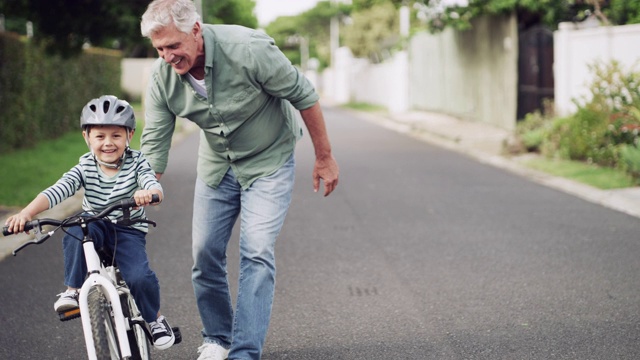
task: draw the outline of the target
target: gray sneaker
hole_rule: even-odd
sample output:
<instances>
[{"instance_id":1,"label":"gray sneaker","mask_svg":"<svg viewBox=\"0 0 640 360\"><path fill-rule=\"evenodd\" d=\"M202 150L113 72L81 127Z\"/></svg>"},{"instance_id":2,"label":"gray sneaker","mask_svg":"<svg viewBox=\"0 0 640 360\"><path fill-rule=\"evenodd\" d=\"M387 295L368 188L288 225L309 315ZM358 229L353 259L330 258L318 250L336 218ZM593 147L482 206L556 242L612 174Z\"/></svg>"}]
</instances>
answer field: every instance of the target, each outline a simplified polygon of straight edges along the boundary
<instances>
[{"instance_id":1,"label":"gray sneaker","mask_svg":"<svg viewBox=\"0 0 640 360\"><path fill-rule=\"evenodd\" d=\"M54 310L57 312L62 312L76 308L79 306L78 301L78 290L67 290L59 295L58 293L59 298L54 304Z\"/></svg>"}]
</instances>

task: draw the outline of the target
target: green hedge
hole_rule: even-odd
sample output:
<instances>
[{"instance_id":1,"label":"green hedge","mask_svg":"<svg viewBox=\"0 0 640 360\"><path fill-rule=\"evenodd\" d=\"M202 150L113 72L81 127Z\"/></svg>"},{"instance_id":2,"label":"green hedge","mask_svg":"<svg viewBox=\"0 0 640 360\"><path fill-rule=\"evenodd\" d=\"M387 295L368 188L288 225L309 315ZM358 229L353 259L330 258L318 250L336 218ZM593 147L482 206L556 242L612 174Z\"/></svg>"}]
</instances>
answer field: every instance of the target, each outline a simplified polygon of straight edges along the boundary
<instances>
[{"instance_id":1,"label":"green hedge","mask_svg":"<svg viewBox=\"0 0 640 360\"><path fill-rule=\"evenodd\" d=\"M56 138L72 130L79 130L79 121L82 108L90 99L106 94L123 96L120 84L121 70L121 53L113 51L96 49L85 50L81 56L66 59L59 56L46 53L43 48L12 33L0 33L0 90L0 131L2 139L0 143L0 153L6 153L15 149L30 148L40 140Z\"/></svg>"}]
</instances>

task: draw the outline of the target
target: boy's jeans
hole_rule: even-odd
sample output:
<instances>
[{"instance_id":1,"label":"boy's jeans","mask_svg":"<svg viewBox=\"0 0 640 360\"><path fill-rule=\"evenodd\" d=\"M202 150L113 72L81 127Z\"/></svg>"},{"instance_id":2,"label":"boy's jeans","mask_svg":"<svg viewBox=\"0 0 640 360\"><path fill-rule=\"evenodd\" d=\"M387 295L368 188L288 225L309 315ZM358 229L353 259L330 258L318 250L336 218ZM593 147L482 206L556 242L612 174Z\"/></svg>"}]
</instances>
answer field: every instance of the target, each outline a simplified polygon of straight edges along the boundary
<instances>
[{"instance_id":1,"label":"boy's jeans","mask_svg":"<svg viewBox=\"0 0 640 360\"><path fill-rule=\"evenodd\" d=\"M283 166L272 175L256 180L248 190L242 190L230 168L218 187L214 190L198 178L195 189L193 223L193 254L194 262L192 278L197 303L204 328L202 332L205 342L218 344L230 349L229 359L259 359L269 326L275 285L275 269L274 246L284 221L291 199L294 181L295 162L292 156ZM234 316L229 289L226 268L227 262L226 251L231 232L238 215L240 215L240 269L236 311Z\"/></svg>"},{"instance_id":2,"label":"boy's jeans","mask_svg":"<svg viewBox=\"0 0 640 360\"><path fill-rule=\"evenodd\" d=\"M107 223L101 221L89 224L89 233L95 241L96 250L104 246L113 252L115 238L117 241L115 259L122 275L130 290L143 317L146 322L156 321L160 305L160 294L159 283L156 275L150 268L145 246L146 246L145 233L139 230ZM86 277L87 271L81 240L83 236L80 226L68 228L68 232L63 239L63 248L65 267L65 285L74 288L81 288Z\"/></svg>"}]
</instances>

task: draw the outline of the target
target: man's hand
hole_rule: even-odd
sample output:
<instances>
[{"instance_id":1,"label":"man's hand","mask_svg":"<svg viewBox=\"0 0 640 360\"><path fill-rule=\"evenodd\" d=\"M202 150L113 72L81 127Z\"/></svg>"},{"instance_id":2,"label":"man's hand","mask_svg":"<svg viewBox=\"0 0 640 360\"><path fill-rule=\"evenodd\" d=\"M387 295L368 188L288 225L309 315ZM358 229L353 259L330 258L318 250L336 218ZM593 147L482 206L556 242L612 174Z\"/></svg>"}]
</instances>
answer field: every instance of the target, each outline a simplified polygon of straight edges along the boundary
<instances>
[{"instance_id":1,"label":"man's hand","mask_svg":"<svg viewBox=\"0 0 640 360\"><path fill-rule=\"evenodd\" d=\"M321 178L325 186L324 196L328 196L338 186L339 169L336 161L332 154L329 140L323 116L320 105L316 102L314 105L307 109L299 111L311 137L314 148L316 159L312 176L314 191L318 192Z\"/></svg>"},{"instance_id":2,"label":"man's hand","mask_svg":"<svg viewBox=\"0 0 640 360\"><path fill-rule=\"evenodd\" d=\"M337 187L339 178L339 167L333 155L328 157L323 159L316 159L312 176L313 178L313 182L314 192L318 192L320 184L320 179L322 179L324 183L324 197L328 196Z\"/></svg>"}]
</instances>

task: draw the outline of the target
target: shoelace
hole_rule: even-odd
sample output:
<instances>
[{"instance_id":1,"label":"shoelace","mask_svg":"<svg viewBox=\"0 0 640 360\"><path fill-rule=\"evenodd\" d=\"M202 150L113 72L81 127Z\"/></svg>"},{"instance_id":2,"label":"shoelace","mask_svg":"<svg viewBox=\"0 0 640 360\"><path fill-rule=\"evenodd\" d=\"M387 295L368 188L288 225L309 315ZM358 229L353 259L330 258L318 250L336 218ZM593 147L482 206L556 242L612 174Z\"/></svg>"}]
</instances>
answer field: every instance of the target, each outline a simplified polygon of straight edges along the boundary
<instances>
[{"instance_id":1,"label":"shoelace","mask_svg":"<svg viewBox=\"0 0 640 360\"><path fill-rule=\"evenodd\" d=\"M57 295L59 297L64 297L71 298L75 299L78 295L78 292L76 291L66 291Z\"/></svg>"},{"instance_id":2,"label":"shoelace","mask_svg":"<svg viewBox=\"0 0 640 360\"><path fill-rule=\"evenodd\" d=\"M162 332L167 332L167 330L163 322L154 322L150 324L151 326L151 330L152 334L154 334Z\"/></svg>"}]
</instances>

